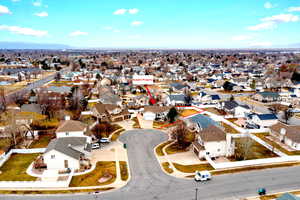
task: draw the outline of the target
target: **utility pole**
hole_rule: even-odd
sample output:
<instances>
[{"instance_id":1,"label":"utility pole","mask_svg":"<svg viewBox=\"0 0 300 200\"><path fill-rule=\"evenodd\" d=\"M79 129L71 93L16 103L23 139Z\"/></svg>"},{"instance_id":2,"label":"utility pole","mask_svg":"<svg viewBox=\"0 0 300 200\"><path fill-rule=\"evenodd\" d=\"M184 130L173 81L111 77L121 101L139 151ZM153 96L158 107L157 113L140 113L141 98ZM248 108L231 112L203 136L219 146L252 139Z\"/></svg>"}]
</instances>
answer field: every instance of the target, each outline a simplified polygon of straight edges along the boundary
<instances>
[{"instance_id":1,"label":"utility pole","mask_svg":"<svg viewBox=\"0 0 300 200\"><path fill-rule=\"evenodd\" d=\"M195 200L198 200L198 196L197 198L198 194L198 188L196 188L195 191Z\"/></svg>"}]
</instances>

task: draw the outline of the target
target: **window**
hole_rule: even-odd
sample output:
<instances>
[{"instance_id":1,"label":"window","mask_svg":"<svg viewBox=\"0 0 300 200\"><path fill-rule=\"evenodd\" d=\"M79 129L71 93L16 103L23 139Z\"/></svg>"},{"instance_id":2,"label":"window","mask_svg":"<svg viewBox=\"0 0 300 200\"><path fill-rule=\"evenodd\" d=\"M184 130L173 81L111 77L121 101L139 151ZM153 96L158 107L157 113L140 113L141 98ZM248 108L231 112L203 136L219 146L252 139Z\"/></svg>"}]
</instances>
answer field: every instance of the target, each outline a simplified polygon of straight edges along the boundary
<instances>
[{"instance_id":1,"label":"window","mask_svg":"<svg viewBox=\"0 0 300 200\"><path fill-rule=\"evenodd\" d=\"M51 155L51 159L54 159L55 157L55 155Z\"/></svg>"},{"instance_id":2,"label":"window","mask_svg":"<svg viewBox=\"0 0 300 200\"><path fill-rule=\"evenodd\" d=\"M69 134L69 132L66 132L66 136L70 135Z\"/></svg>"}]
</instances>

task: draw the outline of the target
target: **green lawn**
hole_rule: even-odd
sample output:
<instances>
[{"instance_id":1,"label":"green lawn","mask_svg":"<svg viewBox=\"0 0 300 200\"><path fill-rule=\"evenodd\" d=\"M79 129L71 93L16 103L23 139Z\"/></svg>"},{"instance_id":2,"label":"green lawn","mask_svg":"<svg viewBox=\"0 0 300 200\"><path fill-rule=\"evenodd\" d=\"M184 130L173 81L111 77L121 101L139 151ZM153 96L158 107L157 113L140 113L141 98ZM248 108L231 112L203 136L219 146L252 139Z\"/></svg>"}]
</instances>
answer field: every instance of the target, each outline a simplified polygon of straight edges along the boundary
<instances>
[{"instance_id":1,"label":"green lawn","mask_svg":"<svg viewBox=\"0 0 300 200\"><path fill-rule=\"evenodd\" d=\"M6 162L4 164L0 169L1 172L0 177L0 181L32 181L36 180L36 177L29 176L26 172L27 169L32 162L36 159L39 154L12 154L9 160Z\"/></svg>"},{"instance_id":2,"label":"green lawn","mask_svg":"<svg viewBox=\"0 0 300 200\"><path fill-rule=\"evenodd\" d=\"M116 178L116 163L113 161L100 161L102 162L98 162L95 169L91 172L87 174L76 176L73 177L70 184L70 187L77 187L94 186L98 186L110 184L114 182ZM99 183L99 179L103 177L106 173L110 174L112 177L112 178L103 183Z\"/></svg>"},{"instance_id":3,"label":"green lawn","mask_svg":"<svg viewBox=\"0 0 300 200\"><path fill-rule=\"evenodd\" d=\"M31 143L30 148L46 148L51 140L53 136L51 135L41 135L38 140L35 140Z\"/></svg>"},{"instance_id":4,"label":"green lawn","mask_svg":"<svg viewBox=\"0 0 300 200\"><path fill-rule=\"evenodd\" d=\"M204 164L188 165L182 165L177 163L173 163L174 167L178 170L184 173L194 173L196 171L214 170L214 168L209 164Z\"/></svg>"}]
</instances>

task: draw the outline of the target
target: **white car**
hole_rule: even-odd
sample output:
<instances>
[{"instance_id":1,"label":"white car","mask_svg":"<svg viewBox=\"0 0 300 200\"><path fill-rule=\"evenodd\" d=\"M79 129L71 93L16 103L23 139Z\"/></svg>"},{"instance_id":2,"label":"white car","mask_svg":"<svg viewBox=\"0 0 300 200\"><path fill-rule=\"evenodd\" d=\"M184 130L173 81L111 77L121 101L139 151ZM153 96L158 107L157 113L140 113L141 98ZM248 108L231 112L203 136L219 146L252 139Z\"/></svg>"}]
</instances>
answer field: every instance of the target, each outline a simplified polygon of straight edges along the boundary
<instances>
[{"instance_id":1,"label":"white car","mask_svg":"<svg viewBox=\"0 0 300 200\"><path fill-rule=\"evenodd\" d=\"M196 171L195 174L195 178L194 176L195 181L206 181L211 180L212 176L211 178L211 173L208 171Z\"/></svg>"},{"instance_id":2,"label":"white car","mask_svg":"<svg viewBox=\"0 0 300 200\"><path fill-rule=\"evenodd\" d=\"M93 149L100 149L100 144L98 143L93 143L91 147Z\"/></svg>"},{"instance_id":3,"label":"white car","mask_svg":"<svg viewBox=\"0 0 300 200\"><path fill-rule=\"evenodd\" d=\"M102 138L98 141L101 143L110 143L110 139L108 138Z\"/></svg>"}]
</instances>

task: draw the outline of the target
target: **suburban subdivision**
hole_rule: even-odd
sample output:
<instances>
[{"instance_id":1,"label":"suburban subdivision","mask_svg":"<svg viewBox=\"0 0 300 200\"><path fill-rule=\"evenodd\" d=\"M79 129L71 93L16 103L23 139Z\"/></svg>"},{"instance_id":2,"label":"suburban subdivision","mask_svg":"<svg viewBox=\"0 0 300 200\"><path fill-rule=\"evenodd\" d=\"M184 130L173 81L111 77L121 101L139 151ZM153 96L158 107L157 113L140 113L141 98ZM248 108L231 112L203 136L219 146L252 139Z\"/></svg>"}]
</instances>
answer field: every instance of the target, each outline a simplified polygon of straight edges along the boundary
<instances>
[{"instance_id":1,"label":"suburban subdivision","mask_svg":"<svg viewBox=\"0 0 300 200\"><path fill-rule=\"evenodd\" d=\"M245 199L251 200L266 199L300 199L300 56L299 51L265 50L248 50L182 51L172 50L142 51L66 50L62 51L54 50L25 51L1 50L0 65L0 98L1 102L0 129L0 199L107 199L111 200L124 199Z\"/></svg>"}]
</instances>

